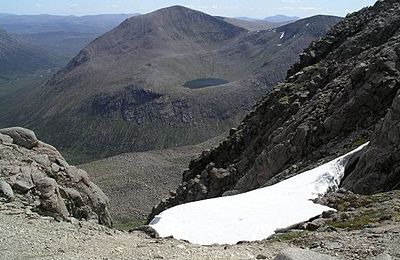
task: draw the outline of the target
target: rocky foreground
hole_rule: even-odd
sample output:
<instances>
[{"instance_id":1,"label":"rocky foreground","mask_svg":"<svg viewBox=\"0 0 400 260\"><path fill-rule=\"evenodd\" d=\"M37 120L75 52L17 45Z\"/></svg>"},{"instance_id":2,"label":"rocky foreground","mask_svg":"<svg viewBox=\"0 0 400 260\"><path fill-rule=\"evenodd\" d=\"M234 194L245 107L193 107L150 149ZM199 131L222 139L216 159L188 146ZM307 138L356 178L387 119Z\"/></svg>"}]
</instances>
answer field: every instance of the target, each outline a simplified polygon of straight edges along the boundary
<instances>
[{"instance_id":1,"label":"rocky foreground","mask_svg":"<svg viewBox=\"0 0 400 260\"><path fill-rule=\"evenodd\" d=\"M55 148L38 140L32 131L21 128L9 128L0 130L0 259L23 259L27 258L56 259L283 259L395 259L400 258L400 191L396 191L369 196L357 195L344 190L319 198L316 202L335 208L337 212L327 212L312 220L281 230L274 236L260 242L242 242L236 245L199 246L176 240L172 238L166 239L157 238L157 233L151 237L140 231L124 232L109 228L112 224L109 214L107 197L88 178L85 172L67 163Z\"/></svg>"},{"instance_id":2,"label":"rocky foreground","mask_svg":"<svg viewBox=\"0 0 400 260\"><path fill-rule=\"evenodd\" d=\"M130 232L123 232L111 229L91 222L74 220L70 222L59 222L50 217L44 217L34 212L29 208L17 202L0 202L0 259L29 259L33 258L48 259L225 259L347 259L400 259L400 192L393 192L371 196L364 196L340 193L331 195L321 199L327 203L340 209L337 213L328 212L316 220L302 225L306 230L288 230L267 240L249 243L245 242L231 246L197 246L173 239L164 239L152 238L139 231Z\"/></svg>"}]
</instances>

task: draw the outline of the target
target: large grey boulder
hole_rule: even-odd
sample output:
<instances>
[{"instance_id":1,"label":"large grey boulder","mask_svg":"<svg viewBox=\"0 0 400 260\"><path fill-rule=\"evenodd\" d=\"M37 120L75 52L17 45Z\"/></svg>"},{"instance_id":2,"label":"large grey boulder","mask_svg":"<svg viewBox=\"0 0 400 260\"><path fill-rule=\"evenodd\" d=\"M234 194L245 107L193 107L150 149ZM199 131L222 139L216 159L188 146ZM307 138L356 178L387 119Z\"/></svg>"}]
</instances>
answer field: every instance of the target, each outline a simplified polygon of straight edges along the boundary
<instances>
[{"instance_id":1,"label":"large grey boulder","mask_svg":"<svg viewBox=\"0 0 400 260\"><path fill-rule=\"evenodd\" d=\"M33 131L24 128L18 127L10 127L12 128L8 128L0 129L0 133L6 135L7 135L13 139L13 143L26 148L28 149L32 149L32 148L37 146L38 144L38 140L35 135Z\"/></svg>"},{"instance_id":2,"label":"large grey boulder","mask_svg":"<svg viewBox=\"0 0 400 260\"><path fill-rule=\"evenodd\" d=\"M293 248L288 248L284 250L273 259L276 260L338 260L338 258L323 254L317 253L307 249Z\"/></svg>"},{"instance_id":3,"label":"large grey boulder","mask_svg":"<svg viewBox=\"0 0 400 260\"><path fill-rule=\"evenodd\" d=\"M36 139L35 135L32 131L21 128L9 128L0 130L3 135L12 137L14 145L10 146L8 140L0 142L0 193L10 200L14 198L15 191L15 200L20 200L25 205L29 205L35 210L44 215L51 216L59 220L67 220L73 217L78 219L94 221L107 226L112 226L112 222L109 211L109 201L107 197L94 183L89 180L88 174L84 171L68 164L59 152L52 146L44 143ZM28 149L21 149L23 147Z\"/></svg>"}]
</instances>

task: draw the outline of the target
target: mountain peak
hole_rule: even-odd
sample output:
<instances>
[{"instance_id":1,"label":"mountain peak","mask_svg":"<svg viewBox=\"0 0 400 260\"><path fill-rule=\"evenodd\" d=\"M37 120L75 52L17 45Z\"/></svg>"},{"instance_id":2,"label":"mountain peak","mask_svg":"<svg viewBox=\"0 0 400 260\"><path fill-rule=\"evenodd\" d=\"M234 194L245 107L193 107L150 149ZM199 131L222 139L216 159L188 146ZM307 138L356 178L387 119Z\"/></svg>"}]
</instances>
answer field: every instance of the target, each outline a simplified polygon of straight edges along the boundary
<instances>
[{"instance_id":1,"label":"mountain peak","mask_svg":"<svg viewBox=\"0 0 400 260\"><path fill-rule=\"evenodd\" d=\"M186 33L194 28L195 28L197 34L201 32L210 32L222 30L231 33L235 34L245 31L243 28L237 27L205 13L182 6L178 5L160 9L148 14L132 17L126 20L121 26L114 30L118 30L124 27L136 27L144 29L145 27L153 32L161 29L163 33L174 31L180 31L180 33Z\"/></svg>"},{"instance_id":2,"label":"mountain peak","mask_svg":"<svg viewBox=\"0 0 400 260\"><path fill-rule=\"evenodd\" d=\"M193 15L210 16L200 11L195 10L179 5L175 5L173 6L172 6L156 10L150 13L142 15L141 17L152 17L150 18L159 17L167 17L171 18L175 16L180 17L187 15Z\"/></svg>"},{"instance_id":3,"label":"mountain peak","mask_svg":"<svg viewBox=\"0 0 400 260\"><path fill-rule=\"evenodd\" d=\"M173 12L188 11L199 12L194 10L193 10L184 6L178 5L175 5L171 6L164 8L156 10L155 12Z\"/></svg>"}]
</instances>

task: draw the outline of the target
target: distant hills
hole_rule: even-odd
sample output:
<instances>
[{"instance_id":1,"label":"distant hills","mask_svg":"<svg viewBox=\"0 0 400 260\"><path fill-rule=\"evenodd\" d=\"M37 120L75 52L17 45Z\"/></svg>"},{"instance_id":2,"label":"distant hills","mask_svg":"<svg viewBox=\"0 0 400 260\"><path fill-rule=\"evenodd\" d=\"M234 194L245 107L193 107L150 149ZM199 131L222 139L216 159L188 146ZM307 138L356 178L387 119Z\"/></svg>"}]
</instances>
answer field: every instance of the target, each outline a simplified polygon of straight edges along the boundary
<instances>
[{"instance_id":1,"label":"distant hills","mask_svg":"<svg viewBox=\"0 0 400 260\"><path fill-rule=\"evenodd\" d=\"M274 16L270 16L265 18L264 21L270 22L273 23L284 23L293 22L301 19L300 17L294 16L276 15Z\"/></svg>"},{"instance_id":2,"label":"distant hills","mask_svg":"<svg viewBox=\"0 0 400 260\"><path fill-rule=\"evenodd\" d=\"M227 22L239 27L244 28L251 31L267 30L269 29L276 28L283 25L294 22L300 19L299 17L295 17L280 15L278 15L274 16L268 17L264 19L258 19L246 17L237 17L233 18L223 17L217 17Z\"/></svg>"},{"instance_id":3,"label":"distant hills","mask_svg":"<svg viewBox=\"0 0 400 260\"><path fill-rule=\"evenodd\" d=\"M286 26L267 31L251 32L204 13L178 6L174 6L145 15L131 17L87 46L48 82L30 102L29 111L22 111L20 107L0 116L1 121L7 124L15 124L15 114L21 115L18 122L34 128L45 140L49 140L68 155L84 161L132 151L142 151L197 143L218 135L227 130L241 119L245 112L250 110L254 104L271 86L284 78L288 67L297 60L298 54L313 40L325 34L328 29L339 21L338 17L314 17Z\"/></svg>"},{"instance_id":4,"label":"distant hills","mask_svg":"<svg viewBox=\"0 0 400 260\"><path fill-rule=\"evenodd\" d=\"M44 51L29 44L22 43L14 37L9 34L5 31L0 28L0 79L5 80L9 79L17 75L26 74L32 74L40 70L44 70L48 69L52 67L52 63L51 59Z\"/></svg>"},{"instance_id":5,"label":"distant hills","mask_svg":"<svg viewBox=\"0 0 400 260\"><path fill-rule=\"evenodd\" d=\"M22 42L32 44L44 49L59 63L65 64L83 48L97 37L112 29L129 17L137 14L105 14L101 15L77 16L37 15L24 15L0 14L0 27Z\"/></svg>"},{"instance_id":6,"label":"distant hills","mask_svg":"<svg viewBox=\"0 0 400 260\"><path fill-rule=\"evenodd\" d=\"M0 14L0 26L10 33L23 34L54 32L58 31L82 33L103 33L113 28L126 19L137 14L106 14L98 15L76 16L71 15L67 16L49 15L45 14L41 15L24 15L4 14Z\"/></svg>"}]
</instances>

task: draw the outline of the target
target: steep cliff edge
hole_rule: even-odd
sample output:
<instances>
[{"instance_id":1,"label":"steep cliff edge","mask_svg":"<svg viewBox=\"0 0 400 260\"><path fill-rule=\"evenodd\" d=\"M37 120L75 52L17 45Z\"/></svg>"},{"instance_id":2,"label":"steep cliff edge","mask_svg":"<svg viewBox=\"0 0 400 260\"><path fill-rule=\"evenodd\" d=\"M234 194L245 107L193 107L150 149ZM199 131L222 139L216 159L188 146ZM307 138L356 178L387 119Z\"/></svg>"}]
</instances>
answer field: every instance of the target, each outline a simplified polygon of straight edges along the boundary
<instances>
[{"instance_id":1,"label":"steep cliff edge","mask_svg":"<svg viewBox=\"0 0 400 260\"><path fill-rule=\"evenodd\" d=\"M24 128L14 127L10 128L0 129L0 200L12 201L24 205L23 208L28 208L42 215L50 216L60 220L70 220L70 217L87 220L91 220L110 227L112 226L112 222L109 212L109 205L108 198L95 184L90 181L86 172L68 164L57 150L53 147L38 140L33 132Z\"/></svg>"},{"instance_id":2,"label":"steep cliff edge","mask_svg":"<svg viewBox=\"0 0 400 260\"><path fill-rule=\"evenodd\" d=\"M362 193L373 193L398 187L399 181L396 172L394 147L399 147L395 128L389 126L396 123L396 99L392 110L388 111L400 86L399 62L400 46L400 4L393 0L385 0L348 16L331 30L326 37L313 43L300 57L300 61L289 70L286 82L275 87L244 120L238 128L231 130L231 136L221 143L219 147L210 151L206 151L197 159L191 162L189 170L184 172L182 183L173 196L161 202L153 211L150 218L165 209L182 203L243 192L269 185L320 164L332 158L342 154L372 138L372 143L360 160L355 158L354 163L347 170L343 186ZM383 157L370 160L375 150ZM386 170L382 172L380 167L386 164ZM384 123L378 123L386 116ZM380 182L370 182L377 178Z\"/></svg>"}]
</instances>

